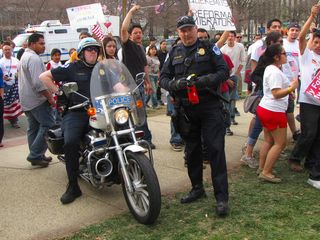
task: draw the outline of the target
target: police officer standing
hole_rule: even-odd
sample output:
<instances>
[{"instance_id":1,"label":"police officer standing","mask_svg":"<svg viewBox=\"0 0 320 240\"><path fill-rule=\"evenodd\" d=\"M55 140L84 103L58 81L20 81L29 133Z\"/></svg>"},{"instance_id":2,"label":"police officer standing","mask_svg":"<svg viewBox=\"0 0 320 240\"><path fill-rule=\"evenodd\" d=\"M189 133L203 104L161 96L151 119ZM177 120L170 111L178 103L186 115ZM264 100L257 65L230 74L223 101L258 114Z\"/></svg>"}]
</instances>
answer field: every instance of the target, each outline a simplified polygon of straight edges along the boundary
<instances>
[{"instance_id":1,"label":"police officer standing","mask_svg":"<svg viewBox=\"0 0 320 240\"><path fill-rule=\"evenodd\" d=\"M217 93L221 83L228 79L229 75L229 71L220 51L216 46L207 41L199 41L197 38L197 28L194 19L188 16L183 16L178 20L177 27L178 34L181 39L181 43L172 48L161 72L160 79L160 86L170 92L174 98L177 115L175 119L176 127L186 143L186 154L188 170L188 174L191 181L192 187L191 191L185 196L181 198L181 203L189 203L206 196L203 184L203 179L201 134L205 144L208 148L208 153L211 169L211 174L214 190L215 197L217 202L215 210L218 216L224 216L228 214L228 186L227 171L224 147L225 143L225 129L222 111L222 104Z\"/></svg>"},{"instance_id":2,"label":"police officer standing","mask_svg":"<svg viewBox=\"0 0 320 240\"><path fill-rule=\"evenodd\" d=\"M80 60L73 62L66 66L50 70L45 72L40 75L40 78L49 89L53 92L57 92L58 89L54 82L76 82L78 85L78 93L90 98L90 81L93 68L97 62L100 49L100 45L94 38L88 37L81 40L78 46L77 53ZM64 116L62 122L62 128L64 136L64 148L66 164L66 168L69 182L66 192L62 196L60 200L63 204L72 203L78 196L79 198L82 194L77 180L79 168L79 158L80 142L87 131L89 123L89 117L87 114L85 109L82 108L68 111ZM71 94L68 98L68 106L73 106L86 101L83 97L75 94Z\"/></svg>"}]
</instances>

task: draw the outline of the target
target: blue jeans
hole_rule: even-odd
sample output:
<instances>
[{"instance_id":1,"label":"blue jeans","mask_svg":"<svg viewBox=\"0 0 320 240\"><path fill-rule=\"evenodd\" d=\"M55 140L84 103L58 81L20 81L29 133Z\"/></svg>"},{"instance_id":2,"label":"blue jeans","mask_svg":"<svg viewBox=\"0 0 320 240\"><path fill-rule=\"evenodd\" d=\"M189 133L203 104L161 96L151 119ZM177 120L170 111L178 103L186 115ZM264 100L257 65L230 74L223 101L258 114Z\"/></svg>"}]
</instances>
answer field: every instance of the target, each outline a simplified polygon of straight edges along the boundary
<instances>
[{"instance_id":1,"label":"blue jeans","mask_svg":"<svg viewBox=\"0 0 320 240\"><path fill-rule=\"evenodd\" d=\"M172 118L170 121L170 129L171 133L170 144L182 144L183 142L183 141L179 133L177 133L175 128L172 122ZM175 111L173 107L172 112L172 114L175 114ZM171 105L173 105L172 102Z\"/></svg>"},{"instance_id":2,"label":"blue jeans","mask_svg":"<svg viewBox=\"0 0 320 240\"><path fill-rule=\"evenodd\" d=\"M53 110L47 101L37 107L29 111L26 111L25 114L27 116L28 126L27 133L28 143L30 154L27 156L27 160L41 160L43 157L47 149L47 145L45 140L45 136L49 128L53 126L54 124Z\"/></svg>"},{"instance_id":3,"label":"blue jeans","mask_svg":"<svg viewBox=\"0 0 320 240\"><path fill-rule=\"evenodd\" d=\"M172 103L170 98L170 94L168 94L166 98L167 98L167 114L168 112L171 116L174 112L174 107L173 103Z\"/></svg>"},{"instance_id":4,"label":"blue jeans","mask_svg":"<svg viewBox=\"0 0 320 240\"><path fill-rule=\"evenodd\" d=\"M147 96L146 99L146 103L145 101L146 105L149 101L151 97L152 103L152 107L156 107L158 106L157 93L157 85L158 77L156 76L149 75L152 88L153 92L152 94Z\"/></svg>"},{"instance_id":5,"label":"blue jeans","mask_svg":"<svg viewBox=\"0 0 320 240\"><path fill-rule=\"evenodd\" d=\"M256 146L255 145L259 136L263 129L260 121L257 115L256 114L255 122L251 132L250 133L247 140L247 144L252 146Z\"/></svg>"},{"instance_id":6,"label":"blue jeans","mask_svg":"<svg viewBox=\"0 0 320 240\"><path fill-rule=\"evenodd\" d=\"M144 132L144 137L142 138L150 143L152 142L152 136L150 131L148 127L147 119L147 115L146 114L146 119L144 124L140 127L137 127L137 130L140 130ZM145 87L141 86L139 88L140 93L142 97L142 100L144 104L144 110L146 113L145 106L146 108L145 101L146 97L144 92L144 88Z\"/></svg>"}]
</instances>

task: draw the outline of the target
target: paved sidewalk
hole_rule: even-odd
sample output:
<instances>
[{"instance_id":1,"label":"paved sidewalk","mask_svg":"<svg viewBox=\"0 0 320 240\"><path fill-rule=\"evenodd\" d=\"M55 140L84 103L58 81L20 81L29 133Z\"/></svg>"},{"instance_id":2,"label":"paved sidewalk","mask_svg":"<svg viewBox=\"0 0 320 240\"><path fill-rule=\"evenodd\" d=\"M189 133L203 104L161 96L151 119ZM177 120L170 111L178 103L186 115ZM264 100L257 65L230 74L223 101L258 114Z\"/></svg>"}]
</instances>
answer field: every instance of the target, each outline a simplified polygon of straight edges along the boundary
<instances>
[{"instance_id":1,"label":"paved sidewalk","mask_svg":"<svg viewBox=\"0 0 320 240\"><path fill-rule=\"evenodd\" d=\"M83 196L70 205L62 205L58 199L65 190L67 181L65 167L55 158L48 168L42 169L33 168L26 160L28 150L25 133L27 124L24 115L20 119L21 129L12 129L6 122L4 143L5 147L0 149L0 203L1 207L0 216L0 239L13 239L17 240L34 239L53 239L67 235L86 226L103 220L117 214L128 211L121 189L120 184L104 189L95 189L85 181L80 181L80 185L83 192ZM190 186L186 170L183 163L183 153L172 151L169 142L169 117L161 115L148 118L149 123L157 149L153 151L155 167L160 183L162 195L172 194L177 191L187 191ZM226 136L226 152L228 165L238 164L240 156L240 150L246 138L248 124L252 115L241 113L241 117L237 117L239 125L231 127L235 136ZM205 171L205 176L209 178L209 166ZM238 110L242 110L241 100L238 104Z\"/></svg>"}]
</instances>

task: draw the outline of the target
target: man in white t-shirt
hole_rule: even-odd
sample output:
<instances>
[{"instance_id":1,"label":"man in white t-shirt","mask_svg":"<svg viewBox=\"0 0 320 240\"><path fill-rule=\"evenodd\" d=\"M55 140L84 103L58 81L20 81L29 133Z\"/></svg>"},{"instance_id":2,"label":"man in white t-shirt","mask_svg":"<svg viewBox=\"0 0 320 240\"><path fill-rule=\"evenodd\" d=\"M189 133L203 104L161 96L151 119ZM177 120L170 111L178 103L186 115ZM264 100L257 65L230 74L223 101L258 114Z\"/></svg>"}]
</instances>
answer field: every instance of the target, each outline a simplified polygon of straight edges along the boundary
<instances>
[{"instance_id":1,"label":"man in white t-shirt","mask_svg":"<svg viewBox=\"0 0 320 240\"><path fill-rule=\"evenodd\" d=\"M233 125L237 125L237 122L235 120L235 111L236 101L239 98L238 93L237 85L239 81L241 78L239 77L242 69L246 62L246 56L245 49L243 45L243 44L236 42L236 32L230 30L228 39L227 44L222 47L221 50L222 53L229 56L234 66L230 75L231 79L235 81L235 85L230 94L231 112L230 111L231 118L231 122Z\"/></svg>"},{"instance_id":2,"label":"man in white t-shirt","mask_svg":"<svg viewBox=\"0 0 320 240\"><path fill-rule=\"evenodd\" d=\"M305 160L304 166L309 170L309 178L307 182L312 186L320 190L320 101L311 95L305 92L307 88L313 80L320 68L320 30L316 29L312 32L309 44L307 44L306 36L313 21L315 21L320 11L320 5L314 5L311 10L311 14L301 30L299 37L299 49L300 51L299 60L301 76L301 84L299 101L300 105L301 133L289 159L291 167L296 167L296 170L302 170L301 164L304 158Z\"/></svg>"},{"instance_id":3,"label":"man in white t-shirt","mask_svg":"<svg viewBox=\"0 0 320 240\"><path fill-rule=\"evenodd\" d=\"M287 56L287 63L294 77L294 78L298 78L300 70L299 67L299 62L298 58L299 52L299 43L297 39L300 31L300 27L298 23L289 23L288 30L288 34L287 38L283 40L283 46L286 52ZM295 95L290 95L287 113L288 123L290 129L292 133L293 138L296 142L300 134L300 132L297 128L295 123L294 112L294 99Z\"/></svg>"},{"instance_id":4,"label":"man in white t-shirt","mask_svg":"<svg viewBox=\"0 0 320 240\"><path fill-rule=\"evenodd\" d=\"M252 45L251 50L251 68L252 72L253 72L257 65L259 59L264 52L265 52L266 46L264 43L265 38L259 40ZM281 33L281 29L282 23L279 19L273 19L267 22L267 33L274 32L272 31Z\"/></svg>"},{"instance_id":5,"label":"man in white t-shirt","mask_svg":"<svg viewBox=\"0 0 320 240\"><path fill-rule=\"evenodd\" d=\"M18 88L17 72L18 68L19 60L12 56L12 47L9 45L4 45L2 49L3 49L3 56L0 60L0 66L3 72L4 88L4 113L3 117L8 120L13 128L19 128L18 121L18 116L22 114L22 110L19 99Z\"/></svg>"}]
</instances>

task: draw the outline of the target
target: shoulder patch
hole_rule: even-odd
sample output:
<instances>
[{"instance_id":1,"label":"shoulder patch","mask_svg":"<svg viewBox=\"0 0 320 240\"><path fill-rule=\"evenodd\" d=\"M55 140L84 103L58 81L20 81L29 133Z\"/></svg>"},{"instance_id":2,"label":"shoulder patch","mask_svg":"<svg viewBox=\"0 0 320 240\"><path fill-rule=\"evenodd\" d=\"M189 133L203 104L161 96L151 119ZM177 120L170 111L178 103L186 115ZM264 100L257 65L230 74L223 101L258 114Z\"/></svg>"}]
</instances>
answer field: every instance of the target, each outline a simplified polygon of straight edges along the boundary
<instances>
[{"instance_id":1,"label":"shoulder patch","mask_svg":"<svg viewBox=\"0 0 320 240\"><path fill-rule=\"evenodd\" d=\"M217 55L221 55L221 52L219 48L215 45L213 45L212 49L215 54Z\"/></svg>"}]
</instances>

